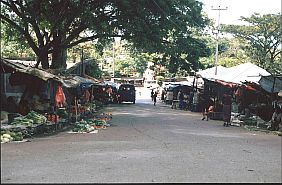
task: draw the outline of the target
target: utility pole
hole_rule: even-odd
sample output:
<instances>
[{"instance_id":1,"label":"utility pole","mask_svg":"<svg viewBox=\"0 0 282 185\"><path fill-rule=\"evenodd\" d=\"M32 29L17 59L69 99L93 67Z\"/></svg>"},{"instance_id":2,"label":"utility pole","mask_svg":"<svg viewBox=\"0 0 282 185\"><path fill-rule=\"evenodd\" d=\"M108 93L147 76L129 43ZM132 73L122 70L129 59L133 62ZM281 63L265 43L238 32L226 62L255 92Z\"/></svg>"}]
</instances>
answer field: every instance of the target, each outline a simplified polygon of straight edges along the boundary
<instances>
[{"instance_id":1,"label":"utility pole","mask_svg":"<svg viewBox=\"0 0 282 185\"><path fill-rule=\"evenodd\" d=\"M81 56L81 66L82 64L81 70L81 74L79 75L84 76L85 71L84 68L84 52L83 47L82 45Z\"/></svg>"},{"instance_id":2,"label":"utility pole","mask_svg":"<svg viewBox=\"0 0 282 185\"><path fill-rule=\"evenodd\" d=\"M217 71L218 57L218 42L219 38L220 26L220 11L223 10L227 10L227 6L226 8L221 8L219 4L218 8L213 8L213 6L211 7L213 11L214 10L218 10L218 19L217 32L215 33L216 35L216 48L215 61L215 65L214 63L215 67L215 75L217 75Z\"/></svg>"},{"instance_id":3,"label":"utility pole","mask_svg":"<svg viewBox=\"0 0 282 185\"><path fill-rule=\"evenodd\" d=\"M113 72L113 79L115 76L115 50L114 45L115 47L115 40L113 43L113 52L112 50L113 54L113 70L112 68Z\"/></svg>"}]
</instances>

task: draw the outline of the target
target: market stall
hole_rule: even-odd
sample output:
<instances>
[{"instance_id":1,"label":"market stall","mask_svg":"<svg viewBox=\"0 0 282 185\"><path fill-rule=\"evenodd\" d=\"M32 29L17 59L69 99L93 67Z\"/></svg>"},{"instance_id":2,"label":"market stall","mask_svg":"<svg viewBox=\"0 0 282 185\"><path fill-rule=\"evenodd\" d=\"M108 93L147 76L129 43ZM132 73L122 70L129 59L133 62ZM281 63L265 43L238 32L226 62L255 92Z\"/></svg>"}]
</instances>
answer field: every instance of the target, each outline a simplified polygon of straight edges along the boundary
<instances>
[{"instance_id":1,"label":"market stall","mask_svg":"<svg viewBox=\"0 0 282 185\"><path fill-rule=\"evenodd\" d=\"M251 124L257 127L265 127L266 123L270 120L276 104L277 98L277 92L282 88L281 85L282 85L281 76L274 76L269 73L265 70L253 64L249 63L245 63L229 68L221 68L217 75L210 73L208 73L214 69L207 70L204 72L199 73L199 76L203 77L204 81L204 90L214 99L215 105L215 111L211 114L211 119L220 118L220 114L222 107L221 101L223 92L227 91L232 92L232 99L231 118L232 122L237 123L242 126L244 124Z\"/></svg>"},{"instance_id":2,"label":"market stall","mask_svg":"<svg viewBox=\"0 0 282 185\"><path fill-rule=\"evenodd\" d=\"M93 88L96 82L95 81L78 76L58 74L51 73L52 69L47 71L28 66L12 61L4 59L1 59L1 80L6 80L1 84L5 87L1 89L1 98L5 103L1 110L1 142L7 142L16 141L42 134L59 131L66 126L76 125L83 120L93 120L93 123L96 127L101 126L110 126L96 117L102 114L97 111L103 106L103 103L94 99L96 91ZM2 121L2 113L4 113L8 116ZM10 92L8 88L14 89L17 93ZM12 97L5 98L10 95Z\"/></svg>"},{"instance_id":3,"label":"market stall","mask_svg":"<svg viewBox=\"0 0 282 185\"><path fill-rule=\"evenodd\" d=\"M1 109L1 113L6 110L9 119L2 124L1 125L1 131L6 132L13 130L21 131L28 133L24 136L40 134L45 132L57 130L58 128L62 127L68 123L67 111L67 103L65 93L69 87L75 86L79 83L74 79L69 78L62 75L58 76L46 71L42 70L4 59L1 59L1 72L3 88L1 88L1 99L3 96L4 105ZM42 117L40 124L37 120L30 121L36 117ZM13 92L21 87L17 94ZM61 109L62 114L58 115ZM8 99L4 98L8 96Z\"/></svg>"}]
</instances>

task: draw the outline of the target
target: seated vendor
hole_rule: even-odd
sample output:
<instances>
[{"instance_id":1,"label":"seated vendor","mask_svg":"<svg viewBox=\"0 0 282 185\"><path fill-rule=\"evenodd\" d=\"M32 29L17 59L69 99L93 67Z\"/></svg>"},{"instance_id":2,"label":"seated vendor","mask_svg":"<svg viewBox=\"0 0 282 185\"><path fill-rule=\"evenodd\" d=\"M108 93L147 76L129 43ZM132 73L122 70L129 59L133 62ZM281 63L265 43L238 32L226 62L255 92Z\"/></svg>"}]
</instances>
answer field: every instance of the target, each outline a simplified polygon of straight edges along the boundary
<instances>
[{"instance_id":1,"label":"seated vendor","mask_svg":"<svg viewBox=\"0 0 282 185\"><path fill-rule=\"evenodd\" d=\"M13 113L17 112L17 108L18 106L16 102L15 97L11 96L10 95L7 99L6 110L8 111L6 112Z\"/></svg>"},{"instance_id":2,"label":"seated vendor","mask_svg":"<svg viewBox=\"0 0 282 185\"><path fill-rule=\"evenodd\" d=\"M268 129L274 131L278 131L279 129L279 125L281 128L282 124L282 113L281 109L277 107L274 112L270 121L271 123L270 127L268 127Z\"/></svg>"}]
</instances>

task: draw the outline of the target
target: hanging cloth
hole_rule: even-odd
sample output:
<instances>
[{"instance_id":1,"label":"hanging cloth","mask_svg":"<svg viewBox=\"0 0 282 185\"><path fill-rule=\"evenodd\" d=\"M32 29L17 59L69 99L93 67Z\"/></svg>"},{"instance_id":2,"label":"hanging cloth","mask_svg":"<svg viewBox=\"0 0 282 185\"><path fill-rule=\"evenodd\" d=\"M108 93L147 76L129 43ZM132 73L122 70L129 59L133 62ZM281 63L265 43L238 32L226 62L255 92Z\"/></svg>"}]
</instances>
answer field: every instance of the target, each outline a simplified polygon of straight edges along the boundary
<instances>
[{"instance_id":1,"label":"hanging cloth","mask_svg":"<svg viewBox=\"0 0 282 185\"><path fill-rule=\"evenodd\" d=\"M66 100L65 95L64 93L61 85L59 85L56 92L55 99L55 103L57 107L63 107L65 103Z\"/></svg>"}]
</instances>

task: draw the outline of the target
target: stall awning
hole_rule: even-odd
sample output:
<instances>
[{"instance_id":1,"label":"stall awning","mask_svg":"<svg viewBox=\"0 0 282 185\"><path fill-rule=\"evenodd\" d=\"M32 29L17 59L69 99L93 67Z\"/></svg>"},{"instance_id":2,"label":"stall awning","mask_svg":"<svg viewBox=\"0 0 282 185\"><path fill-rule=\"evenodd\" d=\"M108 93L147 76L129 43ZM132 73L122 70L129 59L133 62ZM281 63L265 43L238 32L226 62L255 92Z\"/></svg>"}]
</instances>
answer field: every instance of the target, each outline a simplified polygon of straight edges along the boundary
<instances>
[{"instance_id":1,"label":"stall awning","mask_svg":"<svg viewBox=\"0 0 282 185\"><path fill-rule=\"evenodd\" d=\"M84 77L88 79L92 80L96 83L101 83L101 81L95 78L85 74L84 73Z\"/></svg>"},{"instance_id":2,"label":"stall awning","mask_svg":"<svg viewBox=\"0 0 282 185\"><path fill-rule=\"evenodd\" d=\"M230 82L226 82L221 80L216 80L216 82L224 86L231 88L238 86L238 84Z\"/></svg>"},{"instance_id":3,"label":"stall awning","mask_svg":"<svg viewBox=\"0 0 282 185\"><path fill-rule=\"evenodd\" d=\"M44 81L53 80L62 83L63 86L68 88L73 87L75 87L79 85L79 81L76 80L72 77L65 76L61 75L56 75L41 69L39 69L29 66L27 66L18 62L6 59L1 59L1 65L5 65L15 70L15 71L31 75L36 77Z\"/></svg>"},{"instance_id":4,"label":"stall awning","mask_svg":"<svg viewBox=\"0 0 282 185\"><path fill-rule=\"evenodd\" d=\"M251 63L245 63L232 67L228 68L227 73L224 74L219 76L217 79L220 80L227 82L230 82L240 84L246 82L253 82L258 84L259 80L260 80L261 76L265 76L270 75L270 73L256 65Z\"/></svg>"},{"instance_id":5,"label":"stall awning","mask_svg":"<svg viewBox=\"0 0 282 185\"><path fill-rule=\"evenodd\" d=\"M196 75L199 77L210 80L211 81L215 81L216 78L217 80L219 76L223 75L227 72L228 68L222 66L219 66L210 68L200 71L196 72ZM217 75L215 75L215 71L217 70Z\"/></svg>"},{"instance_id":6,"label":"stall awning","mask_svg":"<svg viewBox=\"0 0 282 185\"><path fill-rule=\"evenodd\" d=\"M248 62L249 63L244 63L233 67L227 68L220 66L217 67L218 71L217 75L214 75L215 68L205 69L207 70L197 72L197 76L198 75L203 78L213 81L220 80L225 82L232 83L240 84L246 82L253 82L258 84L258 83L262 76L266 76L270 75L270 73L256 65Z\"/></svg>"},{"instance_id":7,"label":"stall awning","mask_svg":"<svg viewBox=\"0 0 282 185\"><path fill-rule=\"evenodd\" d=\"M281 89L282 91L282 76L274 76L270 75L268 76L262 76L260 80L259 81L260 86L266 91L270 93L276 93L280 91Z\"/></svg>"}]
</instances>

